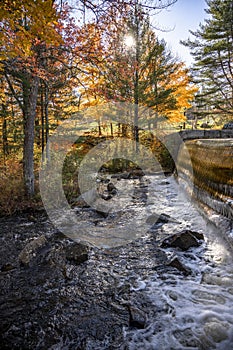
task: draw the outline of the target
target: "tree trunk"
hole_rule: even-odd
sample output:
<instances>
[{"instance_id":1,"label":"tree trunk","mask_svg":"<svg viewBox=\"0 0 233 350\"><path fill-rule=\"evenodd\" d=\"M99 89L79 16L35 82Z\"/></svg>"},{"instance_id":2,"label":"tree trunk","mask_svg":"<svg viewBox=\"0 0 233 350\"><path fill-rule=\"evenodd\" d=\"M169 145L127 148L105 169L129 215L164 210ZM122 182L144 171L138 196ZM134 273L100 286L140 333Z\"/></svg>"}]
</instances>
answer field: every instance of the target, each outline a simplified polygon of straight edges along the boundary
<instances>
[{"instance_id":1,"label":"tree trunk","mask_svg":"<svg viewBox=\"0 0 233 350\"><path fill-rule=\"evenodd\" d=\"M139 118L139 71L138 71L140 56L139 32L139 27L138 6L138 2L136 2L135 7L136 26L135 31L136 29L135 46L136 52L135 59L136 69L135 67L134 82L134 136L136 152L138 152L139 134L138 124Z\"/></svg>"},{"instance_id":2,"label":"tree trunk","mask_svg":"<svg viewBox=\"0 0 233 350\"><path fill-rule=\"evenodd\" d=\"M100 136L102 136L101 125L99 121L98 126L99 137Z\"/></svg>"},{"instance_id":3,"label":"tree trunk","mask_svg":"<svg viewBox=\"0 0 233 350\"><path fill-rule=\"evenodd\" d=\"M117 136L120 137L121 133L121 123L118 123L118 129Z\"/></svg>"},{"instance_id":4,"label":"tree trunk","mask_svg":"<svg viewBox=\"0 0 233 350\"><path fill-rule=\"evenodd\" d=\"M37 107L36 116L38 116L35 120L35 141L39 149L41 146L41 134L40 130L41 128L40 126L39 111Z\"/></svg>"},{"instance_id":5,"label":"tree trunk","mask_svg":"<svg viewBox=\"0 0 233 350\"><path fill-rule=\"evenodd\" d=\"M126 137L127 135L127 124L122 124L122 137Z\"/></svg>"},{"instance_id":6,"label":"tree trunk","mask_svg":"<svg viewBox=\"0 0 233 350\"><path fill-rule=\"evenodd\" d=\"M4 160L8 153L8 140L7 123L6 117L7 113L6 107L3 103L2 105L2 114L3 118L2 127L2 136L3 152Z\"/></svg>"},{"instance_id":7,"label":"tree trunk","mask_svg":"<svg viewBox=\"0 0 233 350\"><path fill-rule=\"evenodd\" d=\"M43 83L41 82L40 92L40 96L41 112L41 148L43 160L44 160L44 156L45 142L45 125L44 108L44 98Z\"/></svg>"},{"instance_id":8,"label":"tree trunk","mask_svg":"<svg viewBox=\"0 0 233 350\"><path fill-rule=\"evenodd\" d=\"M25 190L26 194L31 198L34 194L34 149L35 127L35 122L37 99L38 94L39 78L37 77L30 77L28 80L23 82L23 91L24 113L24 137L23 160L23 170Z\"/></svg>"},{"instance_id":9,"label":"tree trunk","mask_svg":"<svg viewBox=\"0 0 233 350\"><path fill-rule=\"evenodd\" d=\"M111 133L112 138L113 136L113 125L114 124L110 123Z\"/></svg>"},{"instance_id":10,"label":"tree trunk","mask_svg":"<svg viewBox=\"0 0 233 350\"><path fill-rule=\"evenodd\" d=\"M49 102L49 88L46 82L45 87L44 105L45 111L44 110L45 122L46 129L45 136L45 141L47 146L46 149L46 159L49 160L50 160L50 150L48 146L49 132L49 114L48 110Z\"/></svg>"}]
</instances>

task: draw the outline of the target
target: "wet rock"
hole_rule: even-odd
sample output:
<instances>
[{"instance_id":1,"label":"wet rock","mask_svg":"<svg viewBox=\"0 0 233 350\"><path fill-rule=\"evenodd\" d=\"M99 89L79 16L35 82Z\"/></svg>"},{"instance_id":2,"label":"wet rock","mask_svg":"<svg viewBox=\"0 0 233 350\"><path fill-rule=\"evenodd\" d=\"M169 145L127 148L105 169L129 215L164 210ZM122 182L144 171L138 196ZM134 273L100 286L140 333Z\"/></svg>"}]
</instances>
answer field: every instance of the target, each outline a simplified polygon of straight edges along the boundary
<instances>
[{"instance_id":1,"label":"wet rock","mask_svg":"<svg viewBox=\"0 0 233 350\"><path fill-rule=\"evenodd\" d=\"M160 185L169 185L171 183L169 181L165 181L165 180L161 182Z\"/></svg>"},{"instance_id":2,"label":"wet rock","mask_svg":"<svg viewBox=\"0 0 233 350\"><path fill-rule=\"evenodd\" d=\"M175 268L181 272L185 275L187 275L191 273L190 269L186 268L180 261L178 258L178 257L175 256L172 260L167 263L167 265Z\"/></svg>"},{"instance_id":3,"label":"wet rock","mask_svg":"<svg viewBox=\"0 0 233 350\"><path fill-rule=\"evenodd\" d=\"M145 327L146 321L146 317L145 313L141 310L135 307L131 306L129 306L129 316L130 314L129 322L129 326L133 328L142 329L146 328Z\"/></svg>"},{"instance_id":4,"label":"wet rock","mask_svg":"<svg viewBox=\"0 0 233 350\"><path fill-rule=\"evenodd\" d=\"M73 200L72 204L78 207L83 208L90 208L90 205L88 204L87 203L80 195L78 198Z\"/></svg>"},{"instance_id":5,"label":"wet rock","mask_svg":"<svg viewBox=\"0 0 233 350\"><path fill-rule=\"evenodd\" d=\"M109 214L108 212L99 210L96 210L96 213L100 216L104 218L107 218Z\"/></svg>"},{"instance_id":6,"label":"wet rock","mask_svg":"<svg viewBox=\"0 0 233 350\"><path fill-rule=\"evenodd\" d=\"M228 338L228 334L227 323L225 325L220 322L216 320L217 321L211 321L205 324L204 326L204 330L207 336L213 340L215 344L216 343L219 343L227 339Z\"/></svg>"},{"instance_id":7,"label":"wet rock","mask_svg":"<svg viewBox=\"0 0 233 350\"><path fill-rule=\"evenodd\" d=\"M101 198L105 200L109 200L113 198L117 193L117 189L112 182L109 182L107 185L107 187L105 191L104 192L100 194Z\"/></svg>"},{"instance_id":8,"label":"wet rock","mask_svg":"<svg viewBox=\"0 0 233 350\"><path fill-rule=\"evenodd\" d=\"M174 335L177 340L178 338L179 343L183 345L186 349L187 348L203 349L203 344L200 344L199 338L198 340L193 333L193 330L189 328L186 329L178 330L180 329L178 329L173 332ZM204 348L206 349L210 349L210 346L206 347Z\"/></svg>"},{"instance_id":9,"label":"wet rock","mask_svg":"<svg viewBox=\"0 0 233 350\"><path fill-rule=\"evenodd\" d=\"M65 254L64 243L57 242L59 243L52 245L51 249L49 249L48 253L44 258L44 260L42 257L41 261L44 261L47 266L52 266L53 268L55 267L63 270L65 267L65 261L66 263Z\"/></svg>"},{"instance_id":10,"label":"wet rock","mask_svg":"<svg viewBox=\"0 0 233 350\"><path fill-rule=\"evenodd\" d=\"M203 234L194 231L188 230L184 230L179 233L173 235L169 237L164 240L163 241L161 245L162 248L172 247L179 248L184 251L185 251L192 247L197 247L201 245L200 241L204 239L204 238Z\"/></svg>"},{"instance_id":11,"label":"wet rock","mask_svg":"<svg viewBox=\"0 0 233 350\"><path fill-rule=\"evenodd\" d=\"M147 192L148 194L148 186L146 184L142 183L140 183L139 186L136 186L132 195L132 200L133 198L134 202L146 202L148 197Z\"/></svg>"},{"instance_id":12,"label":"wet rock","mask_svg":"<svg viewBox=\"0 0 233 350\"><path fill-rule=\"evenodd\" d=\"M139 179L145 175L145 173L140 169L134 169L136 170L132 170L129 175L129 178L132 179Z\"/></svg>"},{"instance_id":13,"label":"wet rock","mask_svg":"<svg viewBox=\"0 0 233 350\"><path fill-rule=\"evenodd\" d=\"M72 244L67 247L66 246L65 253L66 259L72 263L78 265L88 260L88 250L87 246L84 245L79 243L72 243Z\"/></svg>"},{"instance_id":14,"label":"wet rock","mask_svg":"<svg viewBox=\"0 0 233 350\"><path fill-rule=\"evenodd\" d=\"M232 279L226 276L222 276L212 275L208 273L204 273L202 277L201 283L212 285L216 285L224 287L232 287ZM232 289L232 293L233 295L233 291Z\"/></svg>"},{"instance_id":15,"label":"wet rock","mask_svg":"<svg viewBox=\"0 0 233 350\"><path fill-rule=\"evenodd\" d=\"M109 200L112 199L113 196L107 192L108 193L105 193L101 194L101 198L105 200Z\"/></svg>"},{"instance_id":16,"label":"wet rock","mask_svg":"<svg viewBox=\"0 0 233 350\"><path fill-rule=\"evenodd\" d=\"M107 188L108 192L109 192L113 195L117 194L117 189L112 182L111 182L107 184Z\"/></svg>"},{"instance_id":17,"label":"wet rock","mask_svg":"<svg viewBox=\"0 0 233 350\"><path fill-rule=\"evenodd\" d=\"M20 253L18 257L19 261L21 264L26 266L29 265L32 260L36 256L39 249L44 246L47 242L47 240L45 236L43 235L39 236L41 237L35 238L25 246L23 250Z\"/></svg>"},{"instance_id":18,"label":"wet rock","mask_svg":"<svg viewBox=\"0 0 233 350\"><path fill-rule=\"evenodd\" d=\"M189 231L196 239L200 240L204 240L204 236L203 233L194 231Z\"/></svg>"},{"instance_id":19,"label":"wet rock","mask_svg":"<svg viewBox=\"0 0 233 350\"><path fill-rule=\"evenodd\" d=\"M120 173L114 174L110 177L112 178L116 178L118 180L125 179L129 179L130 177L130 173L128 172L123 172L125 173Z\"/></svg>"},{"instance_id":20,"label":"wet rock","mask_svg":"<svg viewBox=\"0 0 233 350\"><path fill-rule=\"evenodd\" d=\"M1 272L8 272L14 269L16 267L12 265L13 264L7 263L1 266Z\"/></svg>"},{"instance_id":21,"label":"wet rock","mask_svg":"<svg viewBox=\"0 0 233 350\"><path fill-rule=\"evenodd\" d=\"M158 224L164 224L169 222L174 223L180 223L180 222L170 216L170 215L162 213L163 214L157 215L159 214L152 214L147 218L146 223L151 225Z\"/></svg>"},{"instance_id":22,"label":"wet rock","mask_svg":"<svg viewBox=\"0 0 233 350\"><path fill-rule=\"evenodd\" d=\"M96 182L99 183L107 184L111 181L106 177L104 177L98 176Z\"/></svg>"}]
</instances>

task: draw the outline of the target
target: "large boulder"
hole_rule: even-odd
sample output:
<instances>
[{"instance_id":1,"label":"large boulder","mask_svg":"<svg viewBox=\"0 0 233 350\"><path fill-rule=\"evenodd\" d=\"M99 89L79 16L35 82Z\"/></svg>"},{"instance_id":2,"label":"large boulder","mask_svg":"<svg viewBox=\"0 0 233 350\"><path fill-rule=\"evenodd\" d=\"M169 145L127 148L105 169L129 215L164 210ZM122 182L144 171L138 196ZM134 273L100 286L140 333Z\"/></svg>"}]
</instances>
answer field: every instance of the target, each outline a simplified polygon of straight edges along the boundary
<instances>
[{"instance_id":1,"label":"large boulder","mask_svg":"<svg viewBox=\"0 0 233 350\"><path fill-rule=\"evenodd\" d=\"M170 236L164 240L163 241L161 245L161 247L165 248L172 247L178 248L184 251L185 251L192 247L196 247L200 246L204 238L203 234L201 233L189 230L184 230L180 232Z\"/></svg>"}]
</instances>

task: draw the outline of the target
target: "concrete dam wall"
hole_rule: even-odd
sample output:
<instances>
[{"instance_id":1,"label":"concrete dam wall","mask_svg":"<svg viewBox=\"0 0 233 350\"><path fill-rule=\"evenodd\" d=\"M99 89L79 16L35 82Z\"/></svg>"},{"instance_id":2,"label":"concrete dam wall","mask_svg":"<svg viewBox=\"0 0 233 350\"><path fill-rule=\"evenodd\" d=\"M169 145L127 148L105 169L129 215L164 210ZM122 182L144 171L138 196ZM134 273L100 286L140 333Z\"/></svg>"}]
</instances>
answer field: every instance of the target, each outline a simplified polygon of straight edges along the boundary
<instances>
[{"instance_id":1,"label":"concrete dam wall","mask_svg":"<svg viewBox=\"0 0 233 350\"><path fill-rule=\"evenodd\" d=\"M200 202L206 205L218 213L233 221L233 138L229 139L205 139L187 140L180 148L177 161L177 167L179 178L192 193L192 196Z\"/></svg>"}]
</instances>

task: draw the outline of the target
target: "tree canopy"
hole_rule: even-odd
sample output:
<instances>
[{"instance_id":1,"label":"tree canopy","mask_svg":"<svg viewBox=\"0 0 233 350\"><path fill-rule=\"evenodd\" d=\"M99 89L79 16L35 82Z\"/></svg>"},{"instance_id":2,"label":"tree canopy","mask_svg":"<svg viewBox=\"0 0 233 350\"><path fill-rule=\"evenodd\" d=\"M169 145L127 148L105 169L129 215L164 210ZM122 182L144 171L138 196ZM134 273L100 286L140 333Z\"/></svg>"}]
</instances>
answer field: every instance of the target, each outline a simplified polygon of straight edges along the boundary
<instances>
[{"instance_id":1,"label":"tree canopy","mask_svg":"<svg viewBox=\"0 0 233 350\"><path fill-rule=\"evenodd\" d=\"M202 106L205 105L211 109L211 113L215 112L223 116L227 116L232 119L233 111L233 4L232 0L206 0L208 8L206 10L208 17L203 24L200 24L198 31L190 31L195 38L194 40L188 40L182 43L189 47L194 58L194 79L200 86L200 90L197 96L197 103Z\"/></svg>"},{"instance_id":2,"label":"tree canopy","mask_svg":"<svg viewBox=\"0 0 233 350\"><path fill-rule=\"evenodd\" d=\"M178 121L184 118L184 110L192 99L195 88L191 85L188 72L182 63L176 60L168 50L164 41L160 41L150 23L148 12L160 10L174 4L176 0L133 1L109 0L95 1L79 0L70 2L41 0L12 1L3 0L0 9L0 73L1 85L0 96L1 100L0 119L2 132L1 153L6 159L14 152L22 152L25 191L31 197L34 193L34 170L35 152L43 152L50 133L59 125L60 121L73 115L84 108L95 104L102 104L111 100L124 101L151 108L151 120L161 116ZM129 33L134 42L130 47L126 47L126 37Z\"/></svg>"}]
</instances>

